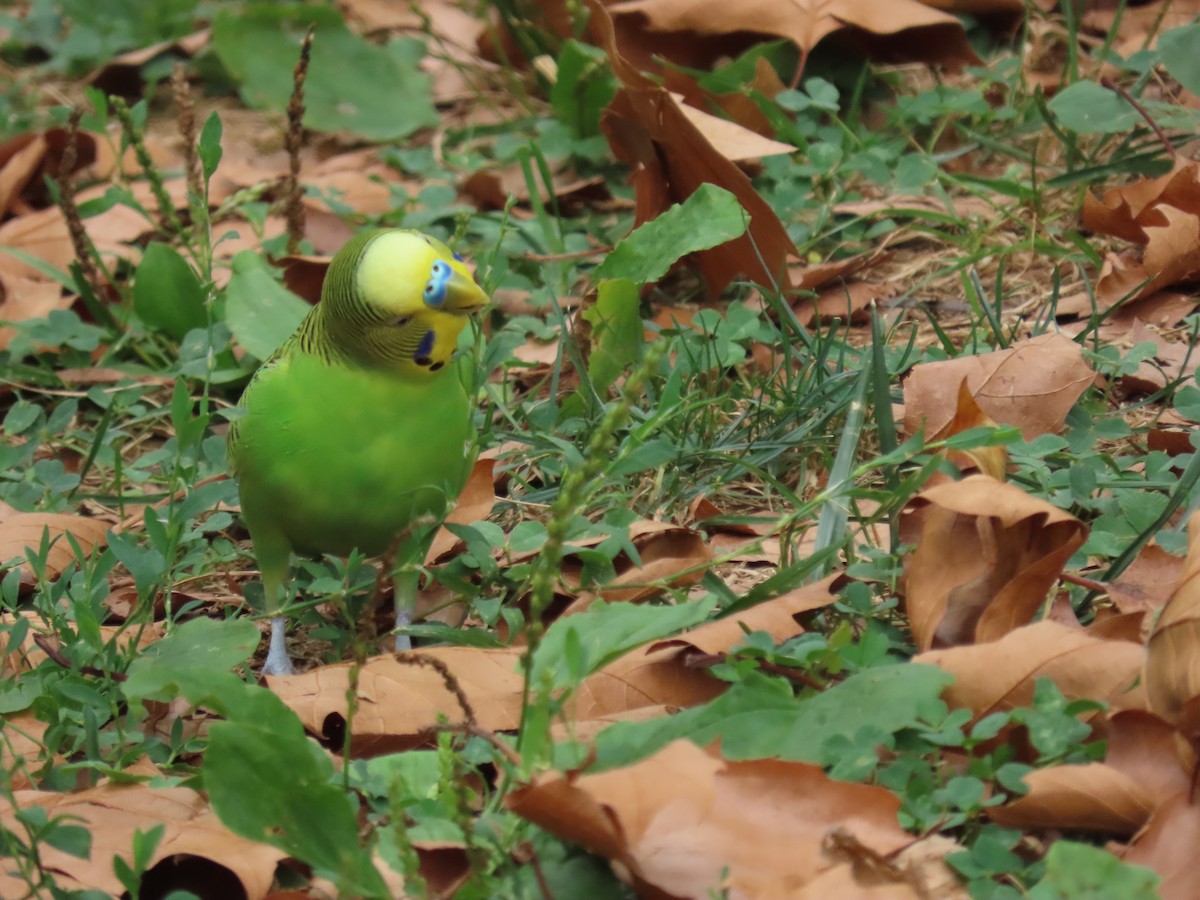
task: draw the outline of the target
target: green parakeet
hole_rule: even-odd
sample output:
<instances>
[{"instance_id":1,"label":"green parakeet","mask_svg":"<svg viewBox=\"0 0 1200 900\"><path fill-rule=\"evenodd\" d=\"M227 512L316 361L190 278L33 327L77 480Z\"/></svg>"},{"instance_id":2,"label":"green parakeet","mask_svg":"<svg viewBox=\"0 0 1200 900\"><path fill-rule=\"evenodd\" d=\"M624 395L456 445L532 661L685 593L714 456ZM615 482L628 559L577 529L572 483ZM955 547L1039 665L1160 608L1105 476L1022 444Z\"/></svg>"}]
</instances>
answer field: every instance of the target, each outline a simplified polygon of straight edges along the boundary
<instances>
[{"instance_id":1,"label":"green parakeet","mask_svg":"<svg viewBox=\"0 0 1200 900\"><path fill-rule=\"evenodd\" d=\"M293 334L254 375L240 399L245 414L233 422L228 434L228 454L239 488L243 521L249 530L261 573L268 611L276 613L284 601L292 554L381 554L418 516L441 516L465 483L473 451L473 434L467 390L469 361L451 359L469 315L489 301L461 260L439 241L411 230L375 230L353 237L332 259L318 303ZM265 674L289 674L293 669L285 644L285 619L273 616ZM415 597L416 575L395 586L398 616L409 610Z\"/></svg>"}]
</instances>

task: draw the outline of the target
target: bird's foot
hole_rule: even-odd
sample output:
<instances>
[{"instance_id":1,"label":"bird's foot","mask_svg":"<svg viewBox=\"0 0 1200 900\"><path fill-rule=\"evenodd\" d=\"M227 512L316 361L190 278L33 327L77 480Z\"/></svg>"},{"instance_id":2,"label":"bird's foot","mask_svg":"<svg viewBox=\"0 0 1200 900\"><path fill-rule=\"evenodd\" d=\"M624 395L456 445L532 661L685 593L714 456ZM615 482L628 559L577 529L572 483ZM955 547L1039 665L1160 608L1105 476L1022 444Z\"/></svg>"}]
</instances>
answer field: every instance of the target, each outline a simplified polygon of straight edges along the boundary
<instances>
[{"instance_id":1,"label":"bird's foot","mask_svg":"<svg viewBox=\"0 0 1200 900\"><path fill-rule=\"evenodd\" d=\"M269 676L295 675L295 669L286 648L286 619L282 617L273 617L271 621L270 637L267 656L261 674Z\"/></svg>"}]
</instances>

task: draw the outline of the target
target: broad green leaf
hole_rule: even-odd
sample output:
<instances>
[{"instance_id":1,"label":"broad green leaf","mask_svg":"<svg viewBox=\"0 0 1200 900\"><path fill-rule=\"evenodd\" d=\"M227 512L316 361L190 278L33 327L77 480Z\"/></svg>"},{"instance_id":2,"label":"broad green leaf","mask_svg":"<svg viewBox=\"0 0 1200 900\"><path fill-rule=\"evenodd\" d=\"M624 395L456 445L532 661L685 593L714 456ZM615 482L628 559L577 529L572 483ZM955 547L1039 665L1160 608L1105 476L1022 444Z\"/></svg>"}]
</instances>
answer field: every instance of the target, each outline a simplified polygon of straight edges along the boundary
<instances>
[{"instance_id":1,"label":"broad green leaf","mask_svg":"<svg viewBox=\"0 0 1200 900\"><path fill-rule=\"evenodd\" d=\"M597 767L605 769L628 764L649 755L674 740L684 737L703 747L719 739L724 757L733 760L768 758L823 763L822 745L832 736L841 736L850 742L861 729L871 727L889 735L917 724L922 706L937 698L952 676L937 667L909 663L876 667L855 674L820 694L802 700L796 698L785 684L757 675L733 685L726 693L709 703L669 717L641 723L622 723L609 727L598 736L596 747Z\"/></svg>"},{"instance_id":2,"label":"broad green leaf","mask_svg":"<svg viewBox=\"0 0 1200 900\"><path fill-rule=\"evenodd\" d=\"M258 628L249 619L217 620L201 617L179 624L168 636L144 649L130 665L123 687L124 694L131 699L169 699L181 694L196 704L213 692L214 687L236 678L229 673L232 668L244 662L252 655L260 640Z\"/></svg>"},{"instance_id":3,"label":"broad green leaf","mask_svg":"<svg viewBox=\"0 0 1200 900\"><path fill-rule=\"evenodd\" d=\"M1029 892L1030 900L1153 900L1158 897L1159 875L1149 868L1124 862L1100 847L1070 841L1060 840L1053 844L1045 858L1046 874Z\"/></svg>"},{"instance_id":4,"label":"broad green leaf","mask_svg":"<svg viewBox=\"0 0 1200 900\"><path fill-rule=\"evenodd\" d=\"M639 284L656 281L662 277L674 263L687 254L717 246L740 237L748 226L749 216L732 193L715 185L704 184L682 203L673 206L657 218L642 225L621 241L595 271L595 279L624 278Z\"/></svg>"},{"instance_id":5,"label":"broad green leaf","mask_svg":"<svg viewBox=\"0 0 1200 900\"><path fill-rule=\"evenodd\" d=\"M568 38L563 45L557 61L557 76L550 94L550 101L557 120L568 125L578 138L589 138L600 134L599 123L601 114L611 101L616 89L614 75L603 50Z\"/></svg>"},{"instance_id":6,"label":"broad green leaf","mask_svg":"<svg viewBox=\"0 0 1200 900\"><path fill-rule=\"evenodd\" d=\"M1136 111L1116 93L1093 82L1077 82L1059 93L1047 105L1063 126L1079 133L1108 133L1128 130L1134 125L1137 115Z\"/></svg>"},{"instance_id":7,"label":"broad green leaf","mask_svg":"<svg viewBox=\"0 0 1200 900\"><path fill-rule=\"evenodd\" d=\"M348 131L373 141L396 140L437 122L428 80L412 62L403 62L403 55L367 41L350 31L335 8L311 5L279 6L260 4L232 9L221 7L213 18L212 45L223 66L239 84L242 97L250 106L282 113L287 108L293 85L292 74L299 56L300 41L309 25L316 26L310 65L305 85L305 126L321 131Z\"/></svg>"},{"instance_id":8,"label":"broad green leaf","mask_svg":"<svg viewBox=\"0 0 1200 900\"><path fill-rule=\"evenodd\" d=\"M597 601L584 612L557 620L547 631L534 657L531 677L535 686L542 687L542 679L548 677L551 690L571 687L604 665L643 644L695 626L706 620L714 608L715 599L705 598L673 606L654 606Z\"/></svg>"},{"instance_id":9,"label":"broad green leaf","mask_svg":"<svg viewBox=\"0 0 1200 900\"><path fill-rule=\"evenodd\" d=\"M1200 24L1193 23L1189 25L1172 29L1163 33L1158 41L1157 47L1163 64L1169 73L1185 88L1193 94L1200 94L1200 34Z\"/></svg>"},{"instance_id":10,"label":"broad green leaf","mask_svg":"<svg viewBox=\"0 0 1200 900\"><path fill-rule=\"evenodd\" d=\"M602 395L622 374L630 371L642 356L644 328L639 310L640 301L637 287L633 282L625 279L600 281L596 303L582 313L592 327L592 348L588 363L588 373L596 391Z\"/></svg>"},{"instance_id":11,"label":"broad green leaf","mask_svg":"<svg viewBox=\"0 0 1200 900\"><path fill-rule=\"evenodd\" d=\"M296 329L311 307L280 284L273 276L267 264L259 254L246 250L236 255L232 261L233 274L226 288L226 322L235 338L242 347L260 360L266 360Z\"/></svg>"},{"instance_id":12,"label":"broad green leaf","mask_svg":"<svg viewBox=\"0 0 1200 900\"><path fill-rule=\"evenodd\" d=\"M215 811L226 826L241 836L273 845L314 868L317 874L332 879L344 896L391 897L368 852L360 845L356 802L332 782L333 766L319 746L308 739L298 717L273 694L261 688L249 688L241 696L229 720L212 725L204 760L203 783Z\"/></svg>"}]
</instances>

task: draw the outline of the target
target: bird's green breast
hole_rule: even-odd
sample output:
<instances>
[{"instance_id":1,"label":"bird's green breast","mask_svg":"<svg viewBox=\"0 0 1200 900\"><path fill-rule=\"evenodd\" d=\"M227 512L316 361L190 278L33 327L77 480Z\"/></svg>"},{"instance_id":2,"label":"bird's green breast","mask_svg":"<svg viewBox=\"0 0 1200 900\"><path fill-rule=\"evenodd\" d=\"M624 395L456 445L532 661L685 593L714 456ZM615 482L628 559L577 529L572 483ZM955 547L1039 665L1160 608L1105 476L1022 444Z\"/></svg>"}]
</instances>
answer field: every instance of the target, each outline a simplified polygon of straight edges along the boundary
<instances>
[{"instance_id":1,"label":"bird's green breast","mask_svg":"<svg viewBox=\"0 0 1200 900\"><path fill-rule=\"evenodd\" d=\"M415 515L442 512L446 497L455 497L465 480L470 459L471 424L468 399L458 364L451 364L439 372L417 380L295 351L284 354L254 379L241 400L245 410L229 448L239 480L243 515L252 533L267 529L282 533L298 553L347 553L356 548L370 555L380 554Z\"/></svg>"}]
</instances>

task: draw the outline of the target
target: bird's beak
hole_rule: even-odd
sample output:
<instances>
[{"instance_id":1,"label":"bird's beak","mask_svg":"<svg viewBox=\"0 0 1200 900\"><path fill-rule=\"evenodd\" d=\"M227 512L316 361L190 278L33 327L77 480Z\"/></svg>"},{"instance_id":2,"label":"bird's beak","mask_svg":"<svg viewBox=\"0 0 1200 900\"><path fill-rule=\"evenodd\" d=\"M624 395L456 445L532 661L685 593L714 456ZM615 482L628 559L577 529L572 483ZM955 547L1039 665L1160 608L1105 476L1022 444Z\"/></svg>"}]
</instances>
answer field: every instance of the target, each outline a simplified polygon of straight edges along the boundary
<instances>
[{"instance_id":1,"label":"bird's beak","mask_svg":"<svg viewBox=\"0 0 1200 900\"><path fill-rule=\"evenodd\" d=\"M490 298L476 282L470 276L455 270L446 283L445 299L441 308L445 311L454 313L469 314L485 306L490 302Z\"/></svg>"}]
</instances>

